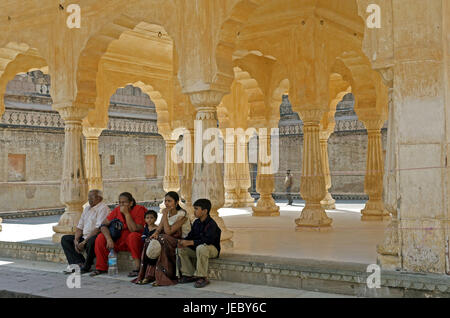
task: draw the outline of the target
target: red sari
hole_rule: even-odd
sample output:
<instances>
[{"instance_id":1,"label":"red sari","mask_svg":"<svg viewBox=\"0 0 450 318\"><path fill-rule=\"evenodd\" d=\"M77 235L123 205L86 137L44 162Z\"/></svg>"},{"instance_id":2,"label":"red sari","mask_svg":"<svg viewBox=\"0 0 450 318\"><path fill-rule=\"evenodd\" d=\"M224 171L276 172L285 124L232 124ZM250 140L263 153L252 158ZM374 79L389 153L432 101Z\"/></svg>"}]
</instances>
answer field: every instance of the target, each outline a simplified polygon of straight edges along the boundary
<instances>
[{"instance_id":1,"label":"red sari","mask_svg":"<svg viewBox=\"0 0 450 318\"><path fill-rule=\"evenodd\" d=\"M161 253L158 259L149 259L146 254L147 247L151 239L146 239L141 256L141 265L138 277L131 281L134 283L138 283L145 279L149 282L156 282L158 286L168 286L177 284L176 267L176 252L177 242L181 235L181 228L172 236L165 234L160 234L157 239L161 245Z\"/></svg>"}]
</instances>

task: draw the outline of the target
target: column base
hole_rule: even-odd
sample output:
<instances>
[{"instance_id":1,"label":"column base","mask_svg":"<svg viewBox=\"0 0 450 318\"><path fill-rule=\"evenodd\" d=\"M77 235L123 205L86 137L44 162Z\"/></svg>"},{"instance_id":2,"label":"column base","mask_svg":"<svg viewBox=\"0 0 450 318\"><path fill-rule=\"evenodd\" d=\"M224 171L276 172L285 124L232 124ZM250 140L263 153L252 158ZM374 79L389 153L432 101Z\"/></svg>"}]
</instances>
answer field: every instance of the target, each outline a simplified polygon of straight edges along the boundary
<instances>
[{"instance_id":1,"label":"column base","mask_svg":"<svg viewBox=\"0 0 450 318\"><path fill-rule=\"evenodd\" d=\"M239 203L238 197L235 191L236 190L230 190L225 192L225 201L223 207L228 208L238 207Z\"/></svg>"},{"instance_id":2,"label":"column base","mask_svg":"<svg viewBox=\"0 0 450 318\"><path fill-rule=\"evenodd\" d=\"M184 209L186 211L191 222L191 223L195 220L194 209L191 202L188 202L184 203L180 200L179 204L183 210Z\"/></svg>"},{"instance_id":3,"label":"column base","mask_svg":"<svg viewBox=\"0 0 450 318\"><path fill-rule=\"evenodd\" d=\"M62 236L70 234L74 234L80 218L82 211L82 207L80 203L79 213L78 211L66 211L61 217L57 225L53 226L53 231L56 233L52 237L52 241L55 243L59 243Z\"/></svg>"},{"instance_id":4,"label":"column base","mask_svg":"<svg viewBox=\"0 0 450 318\"><path fill-rule=\"evenodd\" d=\"M326 213L320 204L307 204L303 210L300 217L295 220L296 225L296 231L311 231L322 232L331 230L332 219L328 217Z\"/></svg>"},{"instance_id":5,"label":"column base","mask_svg":"<svg viewBox=\"0 0 450 318\"><path fill-rule=\"evenodd\" d=\"M231 231L227 229L223 220L219 215L217 211L211 210L210 213L211 219L212 217L221 230L221 243L227 241L231 241L231 240L233 236L233 231Z\"/></svg>"},{"instance_id":6,"label":"column base","mask_svg":"<svg viewBox=\"0 0 450 318\"><path fill-rule=\"evenodd\" d=\"M394 217L387 227L385 231L384 238L382 243L377 245L377 263L382 266L383 269L392 270L401 269L401 261L399 255L400 246L399 245L398 225L398 221L396 217Z\"/></svg>"},{"instance_id":7,"label":"column base","mask_svg":"<svg viewBox=\"0 0 450 318\"><path fill-rule=\"evenodd\" d=\"M401 269L401 264L400 257L397 255L388 255L378 254L377 259L377 264L384 270L388 270L395 271Z\"/></svg>"},{"instance_id":8,"label":"column base","mask_svg":"<svg viewBox=\"0 0 450 318\"><path fill-rule=\"evenodd\" d=\"M252 208L253 212L252 216L257 217L271 217L280 216L280 211L279 213L280 207L277 206L273 207L261 207L253 206Z\"/></svg>"},{"instance_id":9,"label":"column base","mask_svg":"<svg viewBox=\"0 0 450 318\"><path fill-rule=\"evenodd\" d=\"M248 191L245 191L244 195L242 195L242 197L240 201L241 203L241 207L254 207L255 205L255 201L253 197L252 197Z\"/></svg>"},{"instance_id":10,"label":"column base","mask_svg":"<svg viewBox=\"0 0 450 318\"><path fill-rule=\"evenodd\" d=\"M257 205L252 207L253 212L253 216L263 216L261 217L279 216L280 214L280 207L275 204L275 202L272 197L272 193L268 195L262 195L257 203Z\"/></svg>"},{"instance_id":11,"label":"column base","mask_svg":"<svg viewBox=\"0 0 450 318\"><path fill-rule=\"evenodd\" d=\"M361 211L361 220L364 221L386 221L391 219L390 214L385 208L384 210L384 205L382 201L370 202L370 199L366 204L365 208Z\"/></svg>"},{"instance_id":12,"label":"column base","mask_svg":"<svg viewBox=\"0 0 450 318\"><path fill-rule=\"evenodd\" d=\"M320 202L322 207L326 210L332 210L336 209L335 200L334 200L329 192L327 192L327 194L324 199Z\"/></svg>"},{"instance_id":13,"label":"column base","mask_svg":"<svg viewBox=\"0 0 450 318\"><path fill-rule=\"evenodd\" d=\"M232 249L234 246L234 244L232 240L230 239L226 240L222 240L222 237L220 242L221 250L224 249Z\"/></svg>"},{"instance_id":14,"label":"column base","mask_svg":"<svg viewBox=\"0 0 450 318\"><path fill-rule=\"evenodd\" d=\"M387 215L373 215L363 214L361 217L361 221L387 221L391 220L391 216ZM379 211L368 211L370 213L377 212Z\"/></svg>"}]
</instances>

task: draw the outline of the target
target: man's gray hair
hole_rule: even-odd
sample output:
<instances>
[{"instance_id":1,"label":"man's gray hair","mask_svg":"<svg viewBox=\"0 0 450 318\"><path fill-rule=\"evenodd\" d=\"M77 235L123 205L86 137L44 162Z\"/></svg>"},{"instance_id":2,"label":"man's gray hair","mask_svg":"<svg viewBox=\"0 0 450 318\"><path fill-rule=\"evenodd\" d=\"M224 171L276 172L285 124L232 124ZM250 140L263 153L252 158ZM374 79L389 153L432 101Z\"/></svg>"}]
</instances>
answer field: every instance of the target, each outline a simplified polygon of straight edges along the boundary
<instances>
[{"instance_id":1,"label":"man's gray hair","mask_svg":"<svg viewBox=\"0 0 450 318\"><path fill-rule=\"evenodd\" d=\"M103 200L103 192L101 190L97 189L93 189L88 192L93 192L97 197L101 197Z\"/></svg>"}]
</instances>

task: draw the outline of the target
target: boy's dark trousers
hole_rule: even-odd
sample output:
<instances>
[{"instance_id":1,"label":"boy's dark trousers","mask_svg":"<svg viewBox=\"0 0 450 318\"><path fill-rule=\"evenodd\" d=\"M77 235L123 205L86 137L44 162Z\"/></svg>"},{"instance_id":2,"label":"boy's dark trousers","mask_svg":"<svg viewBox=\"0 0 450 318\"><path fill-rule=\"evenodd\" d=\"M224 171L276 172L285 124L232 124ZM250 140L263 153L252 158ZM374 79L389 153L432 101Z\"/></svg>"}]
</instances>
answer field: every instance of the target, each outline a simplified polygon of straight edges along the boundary
<instances>
[{"instance_id":1,"label":"boy's dark trousers","mask_svg":"<svg viewBox=\"0 0 450 318\"><path fill-rule=\"evenodd\" d=\"M87 243L85 245L85 250L87 255L86 259L82 254L78 253L75 249L74 243L75 237L74 235L66 235L61 238L61 244L69 264L84 264L84 269L89 270L94 263L95 255L95 242L97 235L94 236L88 239ZM83 242L83 238L80 238L79 242Z\"/></svg>"}]
</instances>

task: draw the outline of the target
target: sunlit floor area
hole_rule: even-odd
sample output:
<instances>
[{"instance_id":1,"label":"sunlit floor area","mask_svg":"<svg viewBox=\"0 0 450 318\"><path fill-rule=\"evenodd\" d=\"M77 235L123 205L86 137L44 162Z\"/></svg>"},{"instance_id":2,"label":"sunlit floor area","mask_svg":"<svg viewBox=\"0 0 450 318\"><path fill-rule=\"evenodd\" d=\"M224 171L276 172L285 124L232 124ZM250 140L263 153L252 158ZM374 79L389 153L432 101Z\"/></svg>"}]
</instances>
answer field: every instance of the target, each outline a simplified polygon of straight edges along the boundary
<instances>
[{"instance_id":1,"label":"sunlit floor area","mask_svg":"<svg viewBox=\"0 0 450 318\"><path fill-rule=\"evenodd\" d=\"M327 215L333 219L332 230L328 232L295 232L295 219L299 217L304 206L303 201L296 201L293 206L288 206L284 201L276 202L280 207L280 217L252 217L251 208L224 208L218 211L227 227L234 232L233 239L234 247L222 252L249 255L265 255L275 257L323 260L371 264L376 262L376 245L382 242L384 230L389 222L361 222L360 217L360 211L364 206L364 201L345 201L337 202L335 210L327 210ZM55 216L13 219L4 219L3 224L3 230L0 234L0 241L17 242L25 242L45 244L52 244L51 237L53 233L52 226L56 225L60 216Z\"/></svg>"}]
</instances>

